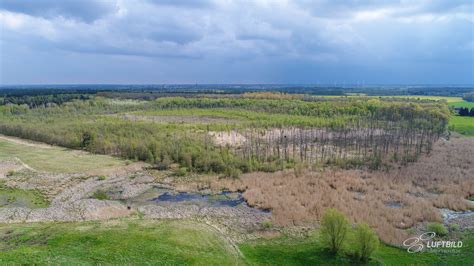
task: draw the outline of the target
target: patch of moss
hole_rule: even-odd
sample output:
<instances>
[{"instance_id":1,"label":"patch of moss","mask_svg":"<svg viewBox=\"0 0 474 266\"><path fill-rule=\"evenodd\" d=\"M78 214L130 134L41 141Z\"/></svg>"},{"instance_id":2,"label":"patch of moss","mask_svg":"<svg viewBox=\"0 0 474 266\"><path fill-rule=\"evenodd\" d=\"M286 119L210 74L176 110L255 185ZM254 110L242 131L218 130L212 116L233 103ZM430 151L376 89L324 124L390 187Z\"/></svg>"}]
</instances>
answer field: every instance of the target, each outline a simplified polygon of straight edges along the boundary
<instances>
[{"instance_id":1,"label":"patch of moss","mask_svg":"<svg viewBox=\"0 0 474 266\"><path fill-rule=\"evenodd\" d=\"M37 190L28 190L8 187L0 183L0 207L15 207L38 208L43 208L48 207L49 203L45 196L41 192Z\"/></svg>"}]
</instances>

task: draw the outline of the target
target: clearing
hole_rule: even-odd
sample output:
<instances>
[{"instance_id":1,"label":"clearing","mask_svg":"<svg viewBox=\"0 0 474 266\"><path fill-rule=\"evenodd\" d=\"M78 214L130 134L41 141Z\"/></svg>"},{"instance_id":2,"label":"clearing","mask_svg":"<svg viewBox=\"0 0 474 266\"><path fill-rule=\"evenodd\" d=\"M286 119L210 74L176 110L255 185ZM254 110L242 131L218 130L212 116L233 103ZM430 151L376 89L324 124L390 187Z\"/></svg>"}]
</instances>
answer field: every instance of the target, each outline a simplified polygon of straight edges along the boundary
<instances>
[{"instance_id":1,"label":"clearing","mask_svg":"<svg viewBox=\"0 0 474 266\"><path fill-rule=\"evenodd\" d=\"M157 221L135 220L113 220L106 222L56 223L43 223L8 225L0 225L0 264L57 264L80 265L89 264L133 264L137 265L150 264L171 265L194 264L221 265L238 265L243 263L230 244L210 227L206 225L188 221Z\"/></svg>"},{"instance_id":2,"label":"clearing","mask_svg":"<svg viewBox=\"0 0 474 266\"><path fill-rule=\"evenodd\" d=\"M81 151L64 148L45 144L22 140L21 139L0 135L0 159L8 159L19 160L23 163L25 167L39 171L59 173L68 173L85 172L102 168L107 168L125 165L125 161L110 156L102 155L96 155Z\"/></svg>"},{"instance_id":3,"label":"clearing","mask_svg":"<svg viewBox=\"0 0 474 266\"><path fill-rule=\"evenodd\" d=\"M474 117L460 116L452 116L449 121L449 126L451 131L452 130L466 136L474 136Z\"/></svg>"}]
</instances>

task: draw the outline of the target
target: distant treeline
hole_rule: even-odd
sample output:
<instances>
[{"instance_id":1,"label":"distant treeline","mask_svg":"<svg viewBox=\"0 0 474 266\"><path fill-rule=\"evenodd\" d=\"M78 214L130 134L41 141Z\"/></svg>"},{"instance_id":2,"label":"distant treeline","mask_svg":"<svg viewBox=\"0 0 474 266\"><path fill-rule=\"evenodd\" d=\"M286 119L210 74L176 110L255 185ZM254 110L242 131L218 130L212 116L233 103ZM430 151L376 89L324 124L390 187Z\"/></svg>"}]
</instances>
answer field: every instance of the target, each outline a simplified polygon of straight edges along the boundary
<instances>
[{"instance_id":1,"label":"distant treeline","mask_svg":"<svg viewBox=\"0 0 474 266\"><path fill-rule=\"evenodd\" d=\"M79 94L54 94L50 95L25 96L7 96L3 98L0 98L0 105L5 105L9 104L18 105L28 105L29 108L33 108L43 106L49 106L53 104L60 105L66 102L73 100L86 100L90 98L89 95Z\"/></svg>"},{"instance_id":2,"label":"distant treeline","mask_svg":"<svg viewBox=\"0 0 474 266\"><path fill-rule=\"evenodd\" d=\"M30 96L54 94L91 94L104 93L102 96L118 98L139 98L144 97L148 100L152 100L162 96L164 94L175 94L172 96L182 96L204 94L215 94L219 95L240 94L251 92L275 92L296 94L319 95L346 95L361 94L373 96L375 95L386 96L392 95L421 96L456 96L460 97L473 91L473 87L463 86L383 86L369 86L359 85L355 86L317 85L254 84L250 85L228 84L212 84L192 85L188 84L162 85L111 85L46 85L24 86L4 86L0 87L0 97L11 96L21 96L26 95Z\"/></svg>"},{"instance_id":3,"label":"distant treeline","mask_svg":"<svg viewBox=\"0 0 474 266\"><path fill-rule=\"evenodd\" d=\"M469 110L470 109L466 107L462 107L460 108L459 109L458 114L461 116L467 116L474 117L474 108L472 108Z\"/></svg>"},{"instance_id":4,"label":"distant treeline","mask_svg":"<svg viewBox=\"0 0 474 266\"><path fill-rule=\"evenodd\" d=\"M43 106L31 109L23 105L10 105L0 106L0 133L72 148L83 149L96 153L115 155L129 159L146 161L164 169L174 163L188 171L222 174L226 176L238 176L240 172L261 171L274 171L295 163L322 164L351 161L351 165L363 165L368 162L374 168L380 167L383 160L390 158L404 162L413 161L422 152L429 151L433 142L445 132L449 113L446 103L423 103L384 101L377 99L348 99L310 102L296 99L203 98L162 98L147 102L113 100L96 97L89 100L68 102L61 105ZM203 109L222 110L230 109L245 116L249 113L264 113L269 115L273 123L269 125L263 121L255 121L242 127L237 124L167 123L158 123L146 121L131 121L123 119L115 114L170 110L187 110ZM236 132L247 140L241 147L219 146L213 141L212 132ZM307 119L308 123L295 124L294 120L300 118Z\"/></svg>"},{"instance_id":5,"label":"distant treeline","mask_svg":"<svg viewBox=\"0 0 474 266\"><path fill-rule=\"evenodd\" d=\"M470 102L474 102L474 92L469 92L471 93L467 93L463 95L463 99L466 101Z\"/></svg>"}]
</instances>

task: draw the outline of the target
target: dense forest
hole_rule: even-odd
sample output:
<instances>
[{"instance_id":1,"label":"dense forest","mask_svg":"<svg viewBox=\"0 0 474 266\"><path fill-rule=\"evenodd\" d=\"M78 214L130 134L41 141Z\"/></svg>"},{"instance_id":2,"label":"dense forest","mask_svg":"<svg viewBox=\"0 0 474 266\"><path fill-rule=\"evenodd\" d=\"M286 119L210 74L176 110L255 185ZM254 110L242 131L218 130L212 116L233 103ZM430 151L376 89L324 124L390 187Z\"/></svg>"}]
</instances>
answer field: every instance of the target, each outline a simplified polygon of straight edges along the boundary
<instances>
[{"instance_id":1,"label":"dense forest","mask_svg":"<svg viewBox=\"0 0 474 266\"><path fill-rule=\"evenodd\" d=\"M174 96L188 97L194 95L207 94L228 95L239 95L250 92L276 92L292 94L317 95L323 96L326 95L358 95L381 96L416 96L456 96L461 97L465 94L472 93L473 89L472 86L441 86L419 85L347 85L343 86L333 85L321 85L303 84L299 85L277 84L194 84L157 84L143 85L85 84L79 85L36 85L0 86L0 97L13 96L28 96L62 94L103 94L100 96L110 97L129 98L151 97L154 99L165 94L174 94Z\"/></svg>"},{"instance_id":2,"label":"dense forest","mask_svg":"<svg viewBox=\"0 0 474 266\"><path fill-rule=\"evenodd\" d=\"M474 92L469 92L471 93L467 93L463 95L463 99L466 101L470 102L474 102Z\"/></svg>"},{"instance_id":3,"label":"dense forest","mask_svg":"<svg viewBox=\"0 0 474 266\"><path fill-rule=\"evenodd\" d=\"M460 107L458 113L461 116L467 116L474 117L474 108L471 108L469 111L469 108L465 107Z\"/></svg>"},{"instance_id":4,"label":"dense forest","mask_svg":"<svg viewBox=\"0 0 474 266\"><path fill-rule=\"evenodd\" d=\"M33 108L42 106L59 105L69 101L77 99L81 100L85 100L89 99L89 95L85 94L50 94L48 95L39 95L31 96L27 95L17 96L7 96L0 99L0 105L6 105L10 104L15 105L24 105L22 104L28 105L29 108Z\"/></svg>"},{"instance_id":5,"label":"dense forest","mask_svg":"<svg viewBox=\"0 0 474 266\"><path fill-rule=\"evenodd\" d=\"M166 97L145 101L110 99L99 97L74 97L61 105L29 104L11 104L0 106L0 133L25 138L76 149L84 149L95 153L110 154L129 159L146 161L164 170L174 163L179 164L181 171L210 172L237 177L241 172L260 171L273 171L298 164L335 164L351 167L367 166L375 169L383 166L386 161L410 162L415 160L420 153L430 151L432 143L445 132L449 111L445 103L388 99L349 98L317 100L293 96L289 99L281 96L275 97L222 97L216 98L198 97L194 98ZM164 116L169 118L192 117L196 121L190 123L149 121L150 117L160 118ZM223 122L201 122L208 117L218 117ZM225 144L215 140L217 136L228 137ZM128 116L135 119L124 119Z\"/></svg>"}]
</instances>

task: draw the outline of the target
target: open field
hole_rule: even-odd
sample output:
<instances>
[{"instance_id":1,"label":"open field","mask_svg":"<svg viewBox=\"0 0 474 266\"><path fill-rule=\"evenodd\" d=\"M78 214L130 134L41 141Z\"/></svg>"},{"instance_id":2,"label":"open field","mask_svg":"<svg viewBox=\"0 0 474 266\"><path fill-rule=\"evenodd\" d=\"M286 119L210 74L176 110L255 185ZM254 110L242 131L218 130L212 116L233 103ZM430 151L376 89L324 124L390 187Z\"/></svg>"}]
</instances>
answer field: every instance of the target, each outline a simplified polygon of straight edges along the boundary
<instances>
[{"instance_id":1,"label":"open field","mask_svg":"<svg viewBox=\"0 0 474 266\"><path fill-rule=\"evenodd\" d=\"M306 236L296 236L284 235L267 238L259 238L240 243L237 250L217 231L210 226L195 222L182 220L154 221L131 219L121 219L102 222L46 223L0 225L0 251L0 263L7 264L88 264L142 264L175 265L179 264L196 265L318 265L351 265L358 262L351 254L351 247L355 243L351 232L344 248L345 253L334 256L326 251L321 243L318 231L312 231ZM404 249L381 245L367 265L468 265L474 258L474 238L472 233L466 232L461 237L465 246L459 253L437 255L430 253L409 254Z\"/></svg>"},{"instance_id":2,"label":"open field","mask_svg":"<svg viewBox=\"0 0 474 266\"><path fill-rule=\"evenodd\" d=\"M433 96L411 95L393 95L383 96L356 94L358 95L315 95L315 97L330 98L357 98L361 97L374 98L396 98L401 99L418 100L445 101L449 103L459 102L463 102L463 101L462 97L457 97L437 96Z\"/></svg>"},{"instance_id":3,"label":"open field","mask_svg":"<svg viewBox=\"0 0 474 266\"><path fill-rule=\"evenodd\" d=\"M267 239L259 239L241 244L240 247L246 259L250 265L350 265L359 264L349 255L342 255L334 256L326 251L320 241L318 230L306 237L292 237L284 236ZM467 246L459 254L451 255L438 255L431 253L425 253L411 254L402 249L385 245L381 245L377 251L373 254L372 258L366 265L469 265L474 258L474 235L472 232L465 235L462 242ZM354 244L353 235L349 234L345 249L350 249ZM350 250L345 252L350 254Z\"/></svg>"},{"instance_id":4,"label":"open field","mask_svg":"<svg viewBox=\"0 0 474 266\"><path fill-rule=\"evenodd\" d=\"M470 117L452 116L450 119L449 123L450 129L466 136L474 136L474 117Z\"/></svg>"},{"instance_id":5,"label":"open field","mask_svg":"<svg viewBox=\"0 0 474 266\"><path fill-rule=\"evenodd\" d=\"M461 101L457 101L455 102L449 102L448 105L451 106L456 107L460 107L469 108L469 109L474 107L474 102Z\"/></svg>"},{"instance_id":6,"label":"open field","mask_svg":"<svg viewBox=\"0 0 474 266\"><path fill-rule=\"evenodd\" d=\"M7 225L0 225L0 264L65 264L69 265L112 264L128 264L141 265L145 264L174 265L190 264L223 265L236 265L243 264L241 259L232 247L217 233L208 226L197 223L185 221L155 221L133 220L112 220L108 222L56 223L50 223Z\"/></svg>"},{"instance_id":7,"label":"open field","mask_svg":"<svg viewBox=\"0 0 474 266\"><path fill-rule=\"evenodd\" d=\"M67 173L84 172L101 168L107 168L123 165L126 163L119 159L103 155L95 155L85 152L58 147L35 143L4 136L0 136L0 159L18 159L32 169L39 171L62 173Z\"/></svg>"},{"instance_id":8,"label":"open field","mask_svg":"<svg viewBox=\"0 0 474 266\"><path fill-rule=\"evenodd\" d=\"M328 253L320 241L317 228L322 215L328 208L337 208L354 224L367 223L384 243L368 263L394 265L399 260L407 264L446 264L469 261L473 256L470 248L457 255L411 254L399 248L405 239L426 232L428 223L436 222L449 229L449 235L442 239L465 237L466 244L472 244L472 198L474 194L473 139L447 133L448 119L465 127L467 123L451 115L446 102L397 97L361 97L309 98L305 96L267 93L239 97L213 96L157 98L147 101L95 97L36 108L23 105L0 105L0 132L9 136L0 135L0 174L5 188L0 191L0 222L12 223L0 225L1 251L0 262L48 263L186 264L263 265L352 264L356 262L351 254L352 232L343 253L336 256ZM449 101L457 105L459 99Z\"/></svg>"}]
</instances>

